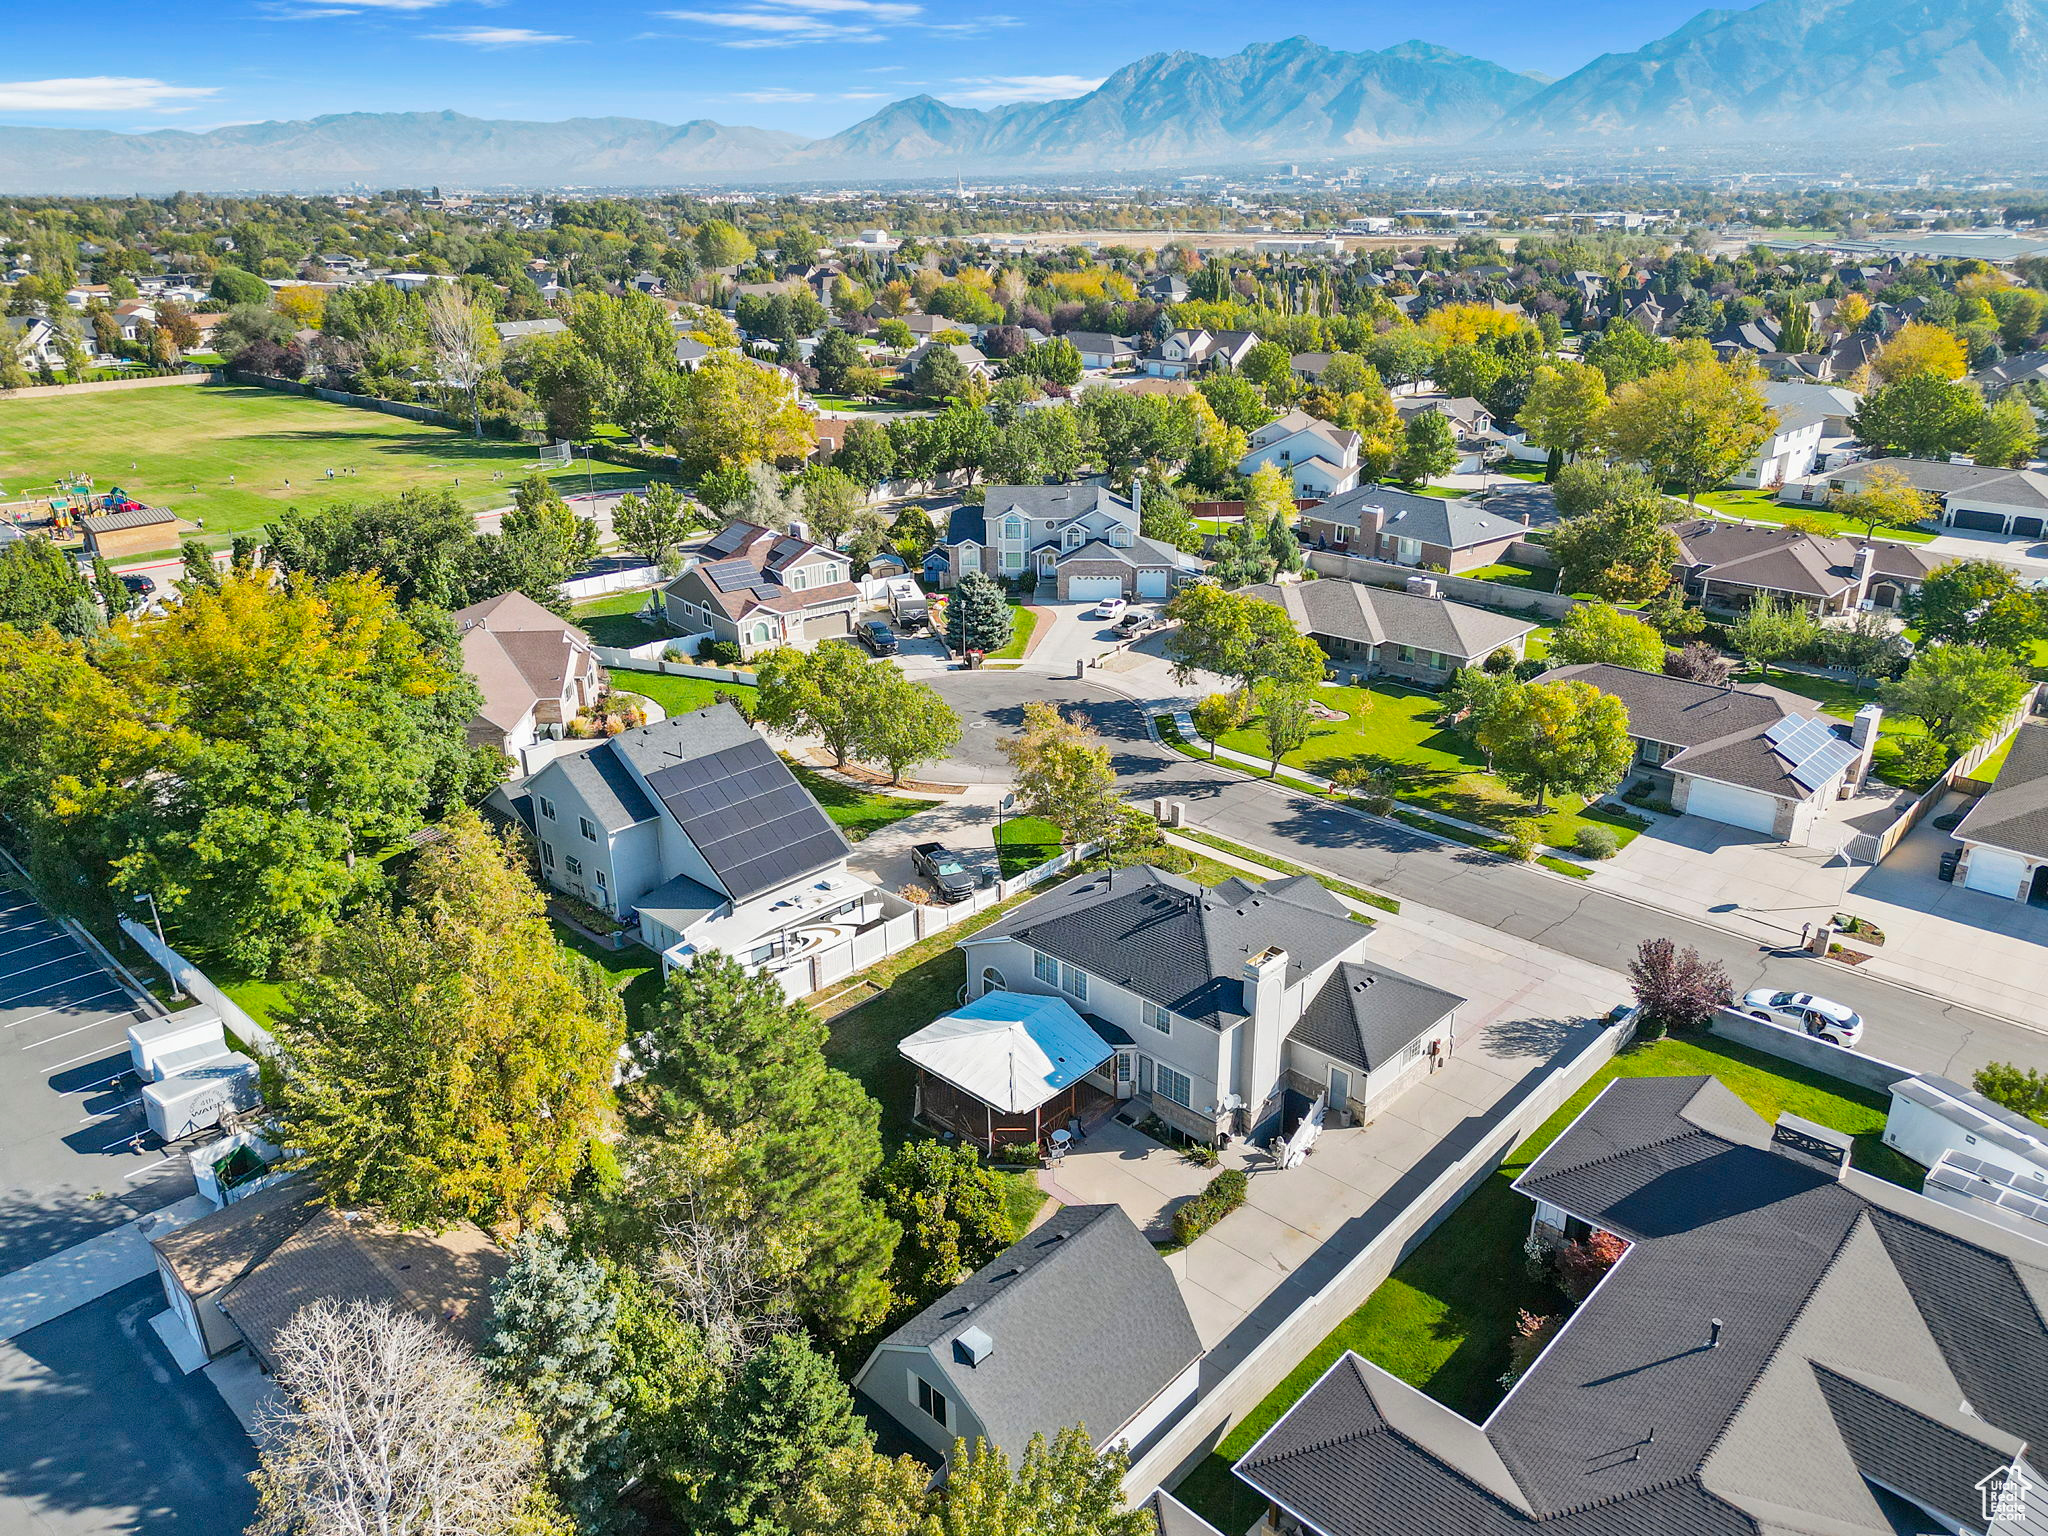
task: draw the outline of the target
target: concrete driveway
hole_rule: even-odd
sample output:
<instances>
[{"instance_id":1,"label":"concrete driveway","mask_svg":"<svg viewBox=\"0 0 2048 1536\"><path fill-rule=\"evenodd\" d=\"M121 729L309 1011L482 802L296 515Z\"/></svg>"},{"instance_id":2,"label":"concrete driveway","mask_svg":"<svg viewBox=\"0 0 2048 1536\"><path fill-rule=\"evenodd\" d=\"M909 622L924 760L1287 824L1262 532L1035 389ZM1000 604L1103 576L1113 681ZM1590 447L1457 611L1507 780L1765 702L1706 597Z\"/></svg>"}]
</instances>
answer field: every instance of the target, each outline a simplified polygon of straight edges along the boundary
<instances>
[{"instance_id":1,"label":"concrete driveway","mask_svg":"<svg viewBox=\"0 0 2048 1536\"><path fill-rule=\"evenodd\" d=\"M1122 642L1114 631L1114 621L1094 618L1095 603L1056 602L1044 603L1034 602L1031 606L1041 614L1026 668L1032 672L1072 678L1078 662L1095 659ZM1135 605L1156 613L1159 603Z\"/></svg>"}]
</instances>

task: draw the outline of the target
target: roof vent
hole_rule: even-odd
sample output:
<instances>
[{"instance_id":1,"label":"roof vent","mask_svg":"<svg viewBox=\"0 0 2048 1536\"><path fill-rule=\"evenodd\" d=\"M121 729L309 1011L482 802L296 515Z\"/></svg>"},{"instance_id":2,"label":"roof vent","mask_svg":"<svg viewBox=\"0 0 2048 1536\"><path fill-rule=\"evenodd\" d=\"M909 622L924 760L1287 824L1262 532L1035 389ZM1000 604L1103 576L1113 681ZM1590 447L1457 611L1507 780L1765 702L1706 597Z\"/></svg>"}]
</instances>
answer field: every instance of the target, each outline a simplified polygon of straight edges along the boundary
<instances>
[{"instance_id":1,"label":"roof vent","mask_svg":"<svg viewBox=\"0 0 2048 1536\"><path fill-rule=\"evenodd\" d=\"M954 1340L954 1352L957 1359L972 1368L984 1362L993 1353L994 1341L987 1332L976 1325L966 1329Z\"/></svg>"}]
</instances>

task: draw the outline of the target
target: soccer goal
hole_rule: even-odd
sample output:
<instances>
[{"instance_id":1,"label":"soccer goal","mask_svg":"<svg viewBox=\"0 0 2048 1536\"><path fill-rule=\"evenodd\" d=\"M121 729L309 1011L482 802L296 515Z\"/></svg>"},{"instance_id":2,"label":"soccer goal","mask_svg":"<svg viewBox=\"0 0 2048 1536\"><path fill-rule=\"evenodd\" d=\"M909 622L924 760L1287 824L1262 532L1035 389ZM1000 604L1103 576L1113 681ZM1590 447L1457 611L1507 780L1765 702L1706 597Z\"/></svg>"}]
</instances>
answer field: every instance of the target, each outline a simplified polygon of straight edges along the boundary
<instances>
[{"instance_id":1,"label":"soccer goal","mask_svg":"<svg viewBox=\"0 0 2048 1536\"><path fill-rule=\"evenodd\" d=\"M567 465L572 461L573 443L566 441L559 441L540 445L538 449L539 460L544 464Z\"/></svg>"}]
</instances>

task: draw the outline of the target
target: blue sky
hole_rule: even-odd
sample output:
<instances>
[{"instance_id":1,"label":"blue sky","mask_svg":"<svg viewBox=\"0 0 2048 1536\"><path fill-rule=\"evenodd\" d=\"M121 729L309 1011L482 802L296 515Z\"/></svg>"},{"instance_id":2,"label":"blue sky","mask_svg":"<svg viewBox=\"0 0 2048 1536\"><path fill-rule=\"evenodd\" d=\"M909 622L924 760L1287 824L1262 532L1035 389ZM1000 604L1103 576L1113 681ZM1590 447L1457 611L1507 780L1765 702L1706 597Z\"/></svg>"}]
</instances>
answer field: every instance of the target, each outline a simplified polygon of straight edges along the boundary
<instances>
[{"instance_id":1,"label":"blue sky","mask_svg":"<svg viewBox=\"0 0 2048 1536\"><path fill-rule=\"evenodd\" d=\"M1690 0L1579 0L1564 6L1481 0L1433 11L1381 0L1291 8L1283 25L1269 11L1232 0L1186 0L1166 6L1051 0L585 0L94 0L88 21L67 5L5 0L0 15L0 99L0 122L147 131L356 111L451 109L483 117L638 116L673 122L699 117L821 134L849 125L889 100L922 92L971 106L1076 95L1118 66L1162 48L1220 54L1296 32L1335 48L1381 48L1414 36L1524 70L1561 75L1605 51L1632 49L1672 29L1698 9Z\"/></svg>"}]
</instances>

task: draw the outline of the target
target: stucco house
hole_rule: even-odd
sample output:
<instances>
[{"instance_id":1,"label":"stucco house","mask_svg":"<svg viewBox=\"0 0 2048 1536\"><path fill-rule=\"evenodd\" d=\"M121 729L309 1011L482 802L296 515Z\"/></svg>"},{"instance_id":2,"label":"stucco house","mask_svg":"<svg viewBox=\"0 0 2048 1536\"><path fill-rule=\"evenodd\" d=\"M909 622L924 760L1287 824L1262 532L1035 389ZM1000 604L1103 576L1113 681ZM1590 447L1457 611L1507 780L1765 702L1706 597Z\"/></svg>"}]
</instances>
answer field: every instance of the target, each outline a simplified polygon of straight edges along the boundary
<instances>
[{"instance_id":1,"label":"stucco house","mask_svg":"<svg viewBox=\"0 0 2048 1536\"><path fill-rule=\"evenodd\" d=\"M1847 417L1858 408L1861 398L1852 391L1819 383L1767 382L1760 386L1767 406L1777 414L1777 424L1754 458L1731 478L1729 484L1740 487L1771 487L1806 477L1815 471L1823 439L1845 434Z\"/></svg>"},{"instance_id":2,"label":"stucco house","mask_svg":"<svg viewBox=\"0 0 2048 1536\"><path fill-rule=\"evenodd\" d=\"M2048 1411L2047 1247L2035 1238L1853 1167L1849 1136L1786 1114L1768 1123L1715 1078L1629 1077L1612 1082L1513 1184L1536 1204L1531 1239L1539 1245L1603 1230L1626 1248L1482 1423L1467 1419L1381 1367L1347 1351L1236 1464L1236 1475L1269 1502L1254 1536L1540 1536L1680 1536L1898 1536L1909 1531L2015 1536L2038 1529ZM2018 1484L2029 1492L2001 1513L1996 1496Z\"/></svg>"},{"instance_id":3,"label":"stucco house","mask_svg":"<svg viewBox=\"0 0 2048 1536\"><path fill-rule=\"evenodd\" d=\"M1506 559L1510 546L1525 536L1526 528L1465 499L1420 495L1369 482L1303 512L1297 521L1297 532L1305 546L1408 566L1431 568L1453 574L1479 569Z\"/></svg>"},{"instance_id":4,"label":"stucco house","mask_svg":"<svg viewBox=\"0 0 2048 1536\"><path fill-rule=\"evenodd\" d=\"M850 633L860 593L847 555L809 541L796 532L781 534L753 523L733 522L701 547L698 560L662 588L664 610L670 624L687 636L706 635L738 645L744 657L785 644L800 645Z\"/></svg>"},{"instance_id":5,"label":"stucco house","mask_svg":"<svg viewBox=\"0 0 2048 1536\"><path fill-rule=\"evenodd\" d=\"M1361 436L1356 431L1336 427L1296 409L1257 429L1249 437L1249 450L1237 467L1246 477L1270 463L1289 476L1293 497L1327 499L1353 488L1358 483Z\"/></svg>"},{"instance_id":6,"label":"stucco house","mask_svg":"<svg viewBox=\"0 0 2048 1536\"><path fill-rule=\"evenodd\" d=\"M1823 505L1840 492L1857 490L1870 475L1881 469L1899 474L1928 497L1933 507L1931 518L1947 526L2035 539L2048 537L2048 475L2029 469L2011 469L1906 458L1883 458L1844 464L1784 485L1779 500L1796 504Z\"/></svg>"},{"instance_id":7,"label":"stucco house","mask_svg":"<svg viewBox=\"0 0 2048 1536\"><path fill-rule=\"evenodd\" d=\"M495 745L516 761L539 739L544 728L564 726L600 696L606 680L587 633L518 592L510 592L457 611L451 616L460 638L465 670L477 681L484 703L467 728L471 745Z\"/></svg>"},{"instance_id":8,"label":"stucco house","mask_svg":"<svg viewBox=\"0 0 2048 1536\"><path fill-rule=\"evenodd\" d=\"M1260 339L1255 332L1237 330L1210 331L1204 328L1175 330L1140 360L1143 371L1158 378L1182 378L1206 370L1236 368Z\"/></svg>"},{"instance_id":9,"label":"stucco house","mask_svg":"<svg viewBox=\"0 0 2048 1536\"><path fill-rule=\"evenodd\" d=\"M1731 523L1708 517L1672 524L1682 554L1677 574L1686 595L1710 611L1741 611L1762 593L1800 604L1819 617L1852 614L1865 606L1895 613L1946 560L1905 542L1803 533L1795 529Z\"/></svg>"},{"instance_id":10,"label":"stucco house","mask_svg":"<svg viewBox=\"0 0 2048 1536\"><path fill-rule=\"evenodd\" d=\"M1050 582L1061 601L1097 601L1112 596L1163 600L1196 566L1177 549L1141 536L1139 508L1098 485L1065 484L1029 486L989 486L979 507L962 505L954 509L945 536L926 561L926 576L949 588L969 569L1011 582L1033 577L1042 586Z\"/></svg>"},{"instance_id":11,"label":"stucco house","mask_svg":"<svg viewBox=\"0 0 2048 1536\"><path fill-rule=\"evenodd\" d=\"M1367 954L1370 934L1323 885L1305 876L1259 883L1234 878L1211 889L1145 865L1077 876L962 941L969 1000L1004 991L1062 998L1109 1049L1084 1080L1105 1109L1135 1097L1181 1132L1208 1141L1228 1132L1261 1140L1290 1129L1321 1106L1330 1125L1350 1125L1448 1059L1460 997L1377 964Z\"/></svg>"},{"instance_id":12,"label":"stucco house","mask_svg":"<svg viewBox=\"0 0 2048 1536\"><path fill-rule=\"evenodd\" d=\"M1963 853L1955 875L1956 882L1968 889L2016 901L2048 905L2048 726L2030 724L2021 726L1989 792L1976 799L1953 835L1963 843Z\"/></svg>"},{"instance_id":13,"label":"stucco house","mask_svg":"<svg viewBox=\"0 0 2048 1536\"><path fill-rule=\"evenodd\" d=\"M1084 369L1103 370L1134 367L1138 359L1138 351L1130 339L1103 333L1075 331L1066 333L1065 339L1079 351Z\"/></svg>"},{"instance_id":14,"label":"stucco house","mask_svg":"<svg viewBox=\"0 0 2048 1536\"><path fill-rule=\"evenodd\" d=\"M1245 589L1246 594L1282 606L1300 632L1315 640L1335 664L1367 677L1386 676L1426 686L1442 685L1456 669L1479 665L1498 649L1522 660L1528 636L1539 627L1537 622L1426 593L1395 590L1331 577L1312 581L1257 585Z\"/></svg>"},{"instance_id":15,"label":"stucco house","mask_svg":"<svg viewBox=\"0 0 2048 1536\"><path fill-rule=\"evenodd\" d=\"M883 917L880 892L846 871L849 843L773 749L729 704L720 703L621 734L589 750L553 759L506 796L535 837L543 882L616 918L670 970L708 949L721 949L750 967L776 971L791 958L847 940Z\"/></svg>"},{"instance_id":16,"label":"stucco house","mask_svg":"<svg viewBox=\"0 0 2048 1536\"><path fill-rule=\"evenodd\" d=\"M982 1439L1018 1459L1035 1434L1050 1438L1075 1423L1085 1426L1097 1448L1139 1449L1194 1397L1202 1346L1186 1304L1165 1261L1118 1205L1070 1205L1058 1209L1021 1239L882 1339L852 1381L857 1404L871 1421L879 1416L913 1440L931 1463L949 1456L956 1440Z\"/></svg>"},{"instance_id":17,"label":"stucco house","mask_svg":"<svg viewBox=\"0 0 2048 1536\"><path fill-rule=\"evenodd\" d=\"M1863 783L1883 712L1875 705L1866 706L1852 723L1836 723L1807 698L1762 685L1713 685L1602 663L1559 666L1543 673L1538 682L1585 681L1624 703L1635 753L1634 773L1666 791L1674 811L1769 835L1793 845L1808 843L1826 806Z\"/></svg>"}]
</instances>

